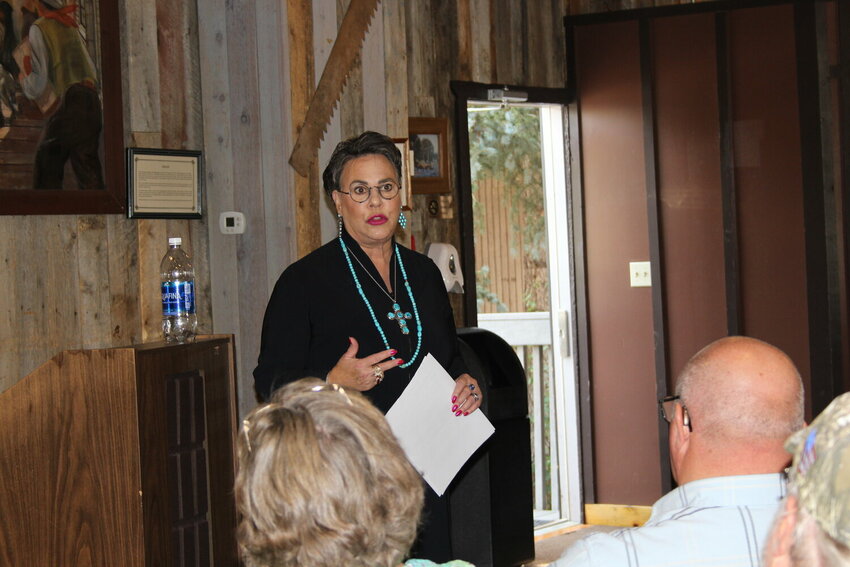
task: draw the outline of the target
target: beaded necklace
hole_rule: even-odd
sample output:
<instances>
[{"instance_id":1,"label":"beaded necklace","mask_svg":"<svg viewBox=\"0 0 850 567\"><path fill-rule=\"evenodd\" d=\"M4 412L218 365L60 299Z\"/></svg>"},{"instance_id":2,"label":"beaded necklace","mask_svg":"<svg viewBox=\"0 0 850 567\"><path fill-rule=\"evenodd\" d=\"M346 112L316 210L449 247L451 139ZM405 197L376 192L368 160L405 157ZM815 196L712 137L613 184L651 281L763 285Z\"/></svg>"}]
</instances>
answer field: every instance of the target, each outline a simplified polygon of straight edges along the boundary
<instances>
[{"instance_id":1,"label":"beaded necklace","mask_svg":"<svg viewBox=\"0 0 850 567\"><path fill-rule=\"evenodd\" d=\"M412 305L414 318L416 322L417 342L416 348L410 360L398 366L404 368L411 366L418 356L421 348L422 338L422 327L417 307L397 245L394 245L396 260L403 277L403 281ZM340 236L339 241L349 269L358 292L368 310L386 349L390 349L385 333L376 316L374 310L364 292L354 269L349 252L344 240ZM404 319L410 319L410 314L402 314L399 304L394 302L392 311L387 314L388 319L397 321L405 335L406 325ZM396 356L390 358L395 360Z\"/></svg>"}]
</instances>

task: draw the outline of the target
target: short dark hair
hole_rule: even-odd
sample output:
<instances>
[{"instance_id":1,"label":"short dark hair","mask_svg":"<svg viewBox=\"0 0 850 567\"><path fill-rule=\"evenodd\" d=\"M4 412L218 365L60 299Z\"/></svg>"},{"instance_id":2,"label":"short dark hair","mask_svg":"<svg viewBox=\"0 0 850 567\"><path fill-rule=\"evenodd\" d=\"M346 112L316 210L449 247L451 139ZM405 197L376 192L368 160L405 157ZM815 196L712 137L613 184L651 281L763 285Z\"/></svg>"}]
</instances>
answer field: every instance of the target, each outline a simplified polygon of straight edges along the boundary
<instances>
[{"instance_id":1,"label":"short dark hair","mask_svg":"<svg viewBox=\"0 0 850 567\"><path fill-rule=\"evenodd\" d=\"M391 138L383 134L371 131L365 131L359 135L340 142L336 147L323 173L322 179L325 191L330 198L332 192L340 188L340 178L345 165L353 159L368 155L382 155L394 166L397 176L401 182L401 153Z\"/></svg>"}]
</instances>

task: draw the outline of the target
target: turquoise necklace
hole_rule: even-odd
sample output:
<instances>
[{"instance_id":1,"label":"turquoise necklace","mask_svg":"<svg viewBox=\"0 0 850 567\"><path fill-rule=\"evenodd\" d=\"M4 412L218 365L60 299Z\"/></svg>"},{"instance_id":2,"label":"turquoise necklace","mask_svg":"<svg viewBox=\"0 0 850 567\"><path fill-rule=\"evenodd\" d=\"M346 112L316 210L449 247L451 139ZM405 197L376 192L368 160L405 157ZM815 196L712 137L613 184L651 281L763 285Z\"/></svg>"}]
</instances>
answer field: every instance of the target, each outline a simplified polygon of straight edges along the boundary
<instances>
[{"instance_id":1,"label":"turquoise necklace","mask_svg":"<svg viewBox=\"0 0 850 567\"><path fill-rule=\"evenodd\" d=\"M413 308L413 317L416 321L417 343L415 351L409 360L398 367L406 368L412 365L420 352L422 340L422 327L417 307L397 245L395 245L395 257L403 277L403 281ZM349 252L344 240L340 236L339 241L349 269L359 294L366 306L387 350L391 349L385 333L376 316L374 310L364 292L354 269ZM410 313L403 313L398 303L393 302L393 311L387 313L387 318L398 323L403 334L408 334L406 320L411 318ZM396 356L390 358L395 360Z\"/></svg>"}]
</instances>

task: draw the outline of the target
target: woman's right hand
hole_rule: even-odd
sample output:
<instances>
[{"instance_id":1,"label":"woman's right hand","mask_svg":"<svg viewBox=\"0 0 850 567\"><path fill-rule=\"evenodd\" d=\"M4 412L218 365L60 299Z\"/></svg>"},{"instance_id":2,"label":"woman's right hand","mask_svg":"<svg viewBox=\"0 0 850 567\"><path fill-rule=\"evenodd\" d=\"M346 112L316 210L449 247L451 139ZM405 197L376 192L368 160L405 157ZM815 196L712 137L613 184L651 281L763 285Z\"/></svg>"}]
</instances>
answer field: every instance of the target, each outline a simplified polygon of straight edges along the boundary
<instances>
[{"instance_id":1,"label":"woman's right hand","mask_svg":"<svg viewBox=\"0 0 850 567\"><path fill-rule=\"evenodd\" d=\"M383 351L361 358L356 357L360 345L353 337L349 337L350 346L328 374L326 379L328 383L333 383L360 391L370 390L382 381L385 372L405 362L400 359L388 359L398 351L392 349Z\"/></svg>"}]
</instances>

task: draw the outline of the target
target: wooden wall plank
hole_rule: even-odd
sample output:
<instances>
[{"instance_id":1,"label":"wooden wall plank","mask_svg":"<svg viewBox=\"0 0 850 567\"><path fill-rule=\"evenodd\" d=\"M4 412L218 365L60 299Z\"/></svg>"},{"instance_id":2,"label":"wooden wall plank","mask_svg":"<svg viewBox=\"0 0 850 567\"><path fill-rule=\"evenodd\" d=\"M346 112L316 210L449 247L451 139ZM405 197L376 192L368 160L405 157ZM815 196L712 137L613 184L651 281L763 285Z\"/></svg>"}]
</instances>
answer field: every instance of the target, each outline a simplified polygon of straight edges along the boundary
<instances>
[{"instance_id":1,"label":"wooden wall plank","mask_svg":"<svg viewBox=\"0 0 850 567\"><path fill-rule=\"evenodd\" d=\"M249 220L249 229L236 240L238 267L237 275L238 291L237 301L240 319L240 348L238 352L240 373L249 384L259 348L262 318L265 308L264 302L258 300L249 290L263 289L268 281L265 223L271 222L264 210L264 193L277 189L263 185L263 137L261 133L266 126L257 95L259 85L259 63L258 20L267 16L259 12L257 4L252 0L242 0L228 5L232 8L227 11L228 73L231 108L231 137L234 148L238 148L238 153L233 162L233 179L237 189L239 209ZM267 124L271 129L283 125Z\"/></svg>"},{"instance_id":2,"label":"wooden wall plank","mask_svg":"<svg viewBox=\"0 0 850 567\"><path fill-rule=\"evenodd\" d=\"M436 116L434 94L437 89L434 73L436 62L434 34L433 12L431 2L406 2L408 70L407 69L410 116Z\"/></svg>"},{"instance_id":3,"label":"wooden wall plank","mask_svg":"<svg viewBox=\"0 0 850 567\"><path fill-rule=\"evenodd\" d=\"M268 94L260 98L262 163L266 253L265 262L265 281L254 281L253 289L266 289L265 298L269 295L282 269L296 259L295 218L293 207L293 171L282 156L288 156L294 143L289 126L289 62L285 45L287 40L286 5L274 0L262 0L258 5L258 13L264 15L257 19L258 66L260 91ZM247 379L240 383L240 407L243 413L249 409L253 403L252 372L257 360L260 345L261 319L255 321L254 317L263 317L265 302L255 301L255 308L250 317L242 313L241 340L237 350L239 373Z\"/></svg>"},{"instance_id":4,"label":"wooden wall plank","mask_svg":"<svg viewBox=\"0 0 850 567\"><path fill-rule=\"evenodd\" d=\"M384 36L384 48L385 86L387 125L386 132L390 137L408 138L408 87L407 74L408 60L406 47L407 43L406 18L403 0L382 0Z\"/></svg>"},{"instance_id":5,"label":"wooden wall plank","mask_svg":"<svg viewBox=\"0 0 850 567\"><path fill-rule=\"evenodd\" d=\"M136 221L116 215L107 215L106 219L108 248L108 266L110 323L109 336L104 338L104 344L115 346L136 344L141 341L141 320L140 316L138 238Z\"/></svg>"},{"instance_id":6,"label":"wooden wall plank","mask_svg":"<svg viewBox=\"0 0 850 567\"><path fill-rule=\"evenodd\" d=\"M463 80L467 81L471 80L472 68L472 25L470 0L457 0L456 8L457 12L457 70L455 76L456 80Z\"/></svg>"},{"instance_id":7,"label":"wooden wall plank","mask_svg":"<svg viewBox=\"0 0 850 567\"><path fill-rule=\"evenodd\" d=\"M293 133L296 137L305 116L314 90L314 73L312 49L312 6L308 0L287 0L290 64L291 97L293 125ZM314 164L308 177L295 176L295 197L297 256L302 257L317 247L319 243L318 192L318 165Z\"/></svg>"},{"instance_id":8,"label":"wooden wall plank","mask_svg":"<svg viewBox=\"0 0 850 567\"><path fill-rule=\"evenodd\" d=\"M409 139L408 124L408 96L405 12L400 0L383 0L382 5L382 14L377 15L382 21L382 58L384 69L384 75L385 131L388 136L401 139ZM399 237L399 242L408 247L413 247L415 243L413 236L417 227L421 225L421 221L413 210L405 213L408 219L408 226ZM413 206L414 202L410 201L407 206Z\"/></svg>"},{"instance_id":9,"label":"wooden wall plank","mask_svg":"<svg viewBox=\"0 0 850 567\"><path fill-rule=\"evenodd\" d=\"M296 259L296 221L294 207L294 171L284 158L290 154L294 143L291 126L293 122L290 101L290 72L286 4L275 0L261 0L258 4L260 12L269 15L259 21L258 42L261 47L259 54L260 88L271 93L269 99L261 98L261 112L264 118L262 131L263 141L264 198L266 237L267 287L269 295L282 269Z\"/></svg>"},{"instance_id":10,"label":"wooden wall plank","mask_svg":"<svg viewBox=\"0 0 850 567\"><path fill-rule=\"evenodd\" d=\"M493 12L491 26L493 33L493 54L495 61L495 74L494 81L507 84L521 84L522 69L521 50L517 49L522 33L522 25L521 4L507 0L496 0L493 4Z\"/></svg>"},{"instance_id":11,"label":"wooden wall plank","mask_svg":"<svg viewBox=\"0 0 850 567\"><path fill-rule=\"evenodd\" d=\"M160 101L157 94L160 83L157 49L156 4L152 2L135 2L123 0L124 10L119 10L119 14L123 14L122 25L122 67L126 70L122 74L122 89L125 100L125 124L128 134L134 131L144 131L148 132L160 130Z\"/></svg>"},{"instance_id":12,"label":"wooden wall plank","mask_svg":"<svg viewBox=\"0 0 850 567\"><path fill-rule=\"evenodd\" d=\"M168 49L158 49L157 53L160 72L158 89L161 106L161 119L163 142L164 147L172 149L184 149L186 142L185 124L186 120L186 106L184 98L186 79L184 64L189 55L183 31L186 8L186 3L163 0L156 0L156 21L157 45L169 45Z\"/></svg>"},{"instance_id":13,"label":"wooden wall plank","mask_svg":"<svg viewBox=\"0 0 850 567\"><path fill-rule=\"evenodd\" d=\"M251 367L243 364L243 357L256 354L243 347L241 329L245 322L240 315L238 299L240 291L238 276L237 246L238 236L221 234L217 222L220 212L238 210L234 187L233 164L237 148L234 148L231 134L232 112L231 94L226 62L230 60L227 30L227 7L221 3L213 3L198 12L199 68L203 96L203 131L207 217L207 236L209 264L209 301L212 311L212 332L235 334L237 376L242 377L237 400L253 400L253 396L243 390L243 385L248 387ZM255 230L254 223L258 220L248 217L249 230ZM267 293L257 293L258 297L267 297Z\"/></svg>"},{"instance_id":14,"label":"wooden wall plank","mask_svg":"<svg viewBox=\"0 0 850 567\"><path fill-rule=\"evenodd\" d=\"M317 179L315 188L320 228L319 243L324 243L337 235L338 225L334 206L332 202L324 193L321 175L333 151L342 138L342 123L340 107L340 102L334 109L329 123L326 127L325 135L319 148L317 163ZM337 5L336 0L313 0L313 60L316 71L315 84L318 84L321 73L324 69L337 35L340 19L337 14Z\"/></svg>"},{"instance_id":15,"label":"wooden wall plank","mask_svg":"<svg viewBox=\"0 0 850 567\"><path fill-rule=\"evenodd\" d=\"M381 5L372 19L369 30L365 38L361 60L362 82L361 87L362 109L363 114L362 129L375 131L383 133L387 133L387 100L385 76L386 76L384 46L384 20Z\"/></svg>"},{"instance_id":16,"label":"wooden wall plank","mask_svg":"<svg viewBox=\"0 0 850 567\"><path fill-rule=\"evenodd\" d=\"M32 269L37 273L36 277L42 280L44 293L40 299L40 308L43 319L43 327L32 330L33 350L32 368L49 358L66 343L78 349L81 343L80 322L79 282L76 266L78 259L77 217L72 215L63 215L50 218L51 229L44 245L54 252L42 262L34 261L31 243L37 240L26 241L29 252L27 260L32 263Z\"/></svg>"},{"instance_id":17,"label":"wooden wall plank","mask_svg":"<svg viewBox=\"0 0 850 567\"><path fill-rule=\"evenodd\" d=\"M495 80L492 72L491 41L491 4L490 0L470 0L471 34L471 81L490 83Z\"/></svg>"},{"instance_id":18,"label":"wooden wall plank","mask_svg":"<svg viewBox=\"0 0 850 567\"><path fill-rule=\"evenodd\" d=\"M78 284L79 310L79 326L76 331L80 338L80 347L85 348L96 348L107 346L111 331L111 310L109 256L106 252L109 247L105 215L88 215L76 217L76 227L78 254L79 260L76 265Z\"/></svg>"},{"instance_id":19,"label":"wooden wall plank","mask_svg":"<svg viewBox=\"0 0 850 567\"><path fill-rule=\"evenodd\" d=\"M19 369L20 363L18 353L21 343L21 329L23 314L23 307L20 303L21 293L20 287L30 285L31 282L21 277L17 242L21 240L20 228L24 223L26 217L12 217L0 223L0 289L4 290L4 299L0 300L0 393L13 385L22 374Z\"/></svg>"},{"instance_id":20,"label":"wooden wall plank","mask_svg":"<svg viewBox=\"0 0 850 567\"><path fill-rule=\"evenodd\" d=\"M363 131L364 106L363 81L363 53L355 61L350 71L337 108L341 121L341 137L345 139L358 134ZM349 4L350 0L337 0L337 23L341 23ZM321 170L325 164L319 164Z\"/></svg>"},{"instance_id":21,"label":"wooden wall plank","mask_svg":"<svg viewBox=\"0 0 850 567\"><path fill-rule=\"evenodd\" d=\"M141 219L136 221L138 234L139 284L138 291L142 342L149 342L161 340L161 323L162 317L159 267L163 256L167 249L167 237L172 236L183 236L176 234L169 234L165 223L158 220Z\"/></svg>"},{"instance_id":22,"label":"wooden wall plank","mask_svg":"<svg viewBox=\"0 0 850 567\"><path fill-rule=\"evenodd\" d=\"M546 86L556 88L564 88L566 84L566 35L564 23L564 17L566 13L565 0L555 0L550 4L548 26L541 28L549 32L544 34L549 38L546 42L547 46L546 52L550 54L547 59L551 62L546 71Z\"/></svg>"},{"instance_id":23,"label":"wooden wall plank","mask_svg":"<svg viewBox=\"0 0 850 567\"><path fill-rule=\"evenodd\" d=\"M200 63L200 49L198 23L199 22L198 3L194 2L187 2L183 10L184 60L184 91L183 96L185 111L185 119L183 125L186 141L186 148L191 149L203 149L203 109L201 103L203 94L201 86ZM208 9L205 4L204 9Z\"/></svg>"}]
</instances>

